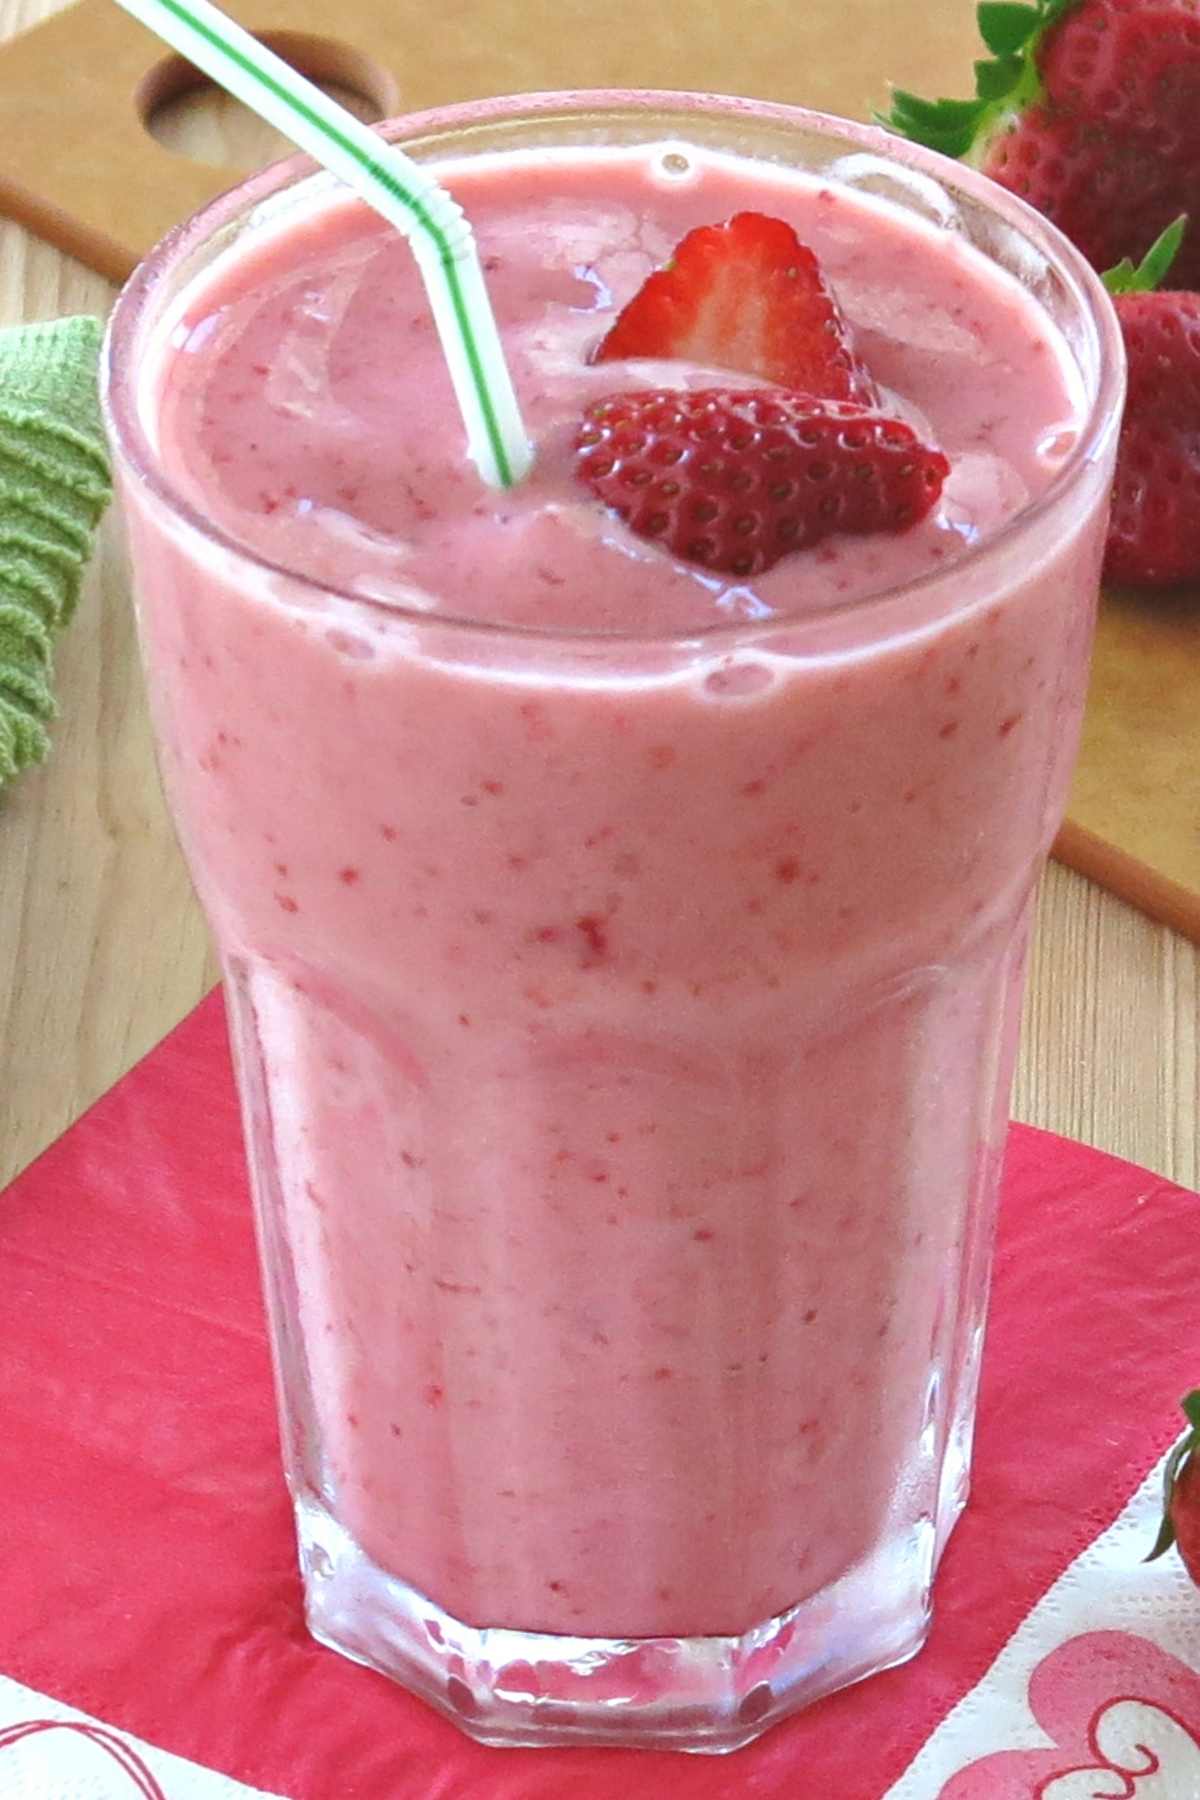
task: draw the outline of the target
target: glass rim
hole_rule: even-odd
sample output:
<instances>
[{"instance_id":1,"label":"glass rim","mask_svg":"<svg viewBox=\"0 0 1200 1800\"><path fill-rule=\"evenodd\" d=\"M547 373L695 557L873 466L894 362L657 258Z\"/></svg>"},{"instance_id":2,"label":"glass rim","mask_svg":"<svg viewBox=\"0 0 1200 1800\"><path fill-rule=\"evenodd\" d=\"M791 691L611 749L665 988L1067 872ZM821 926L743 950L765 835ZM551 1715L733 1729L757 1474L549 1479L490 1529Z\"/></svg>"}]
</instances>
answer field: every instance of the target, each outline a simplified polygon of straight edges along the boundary
<instances>
[{"instance_id":1,"label":"glass rim","mask_svg":"<svg viewBox=\"0 0 1200 1800\"><path fill-rule=\"evenodd\" d=\"M661 117L667 126L701 114L714 121L737 119L827 138L913 169L966 196L1021 231L1055 269L1092 334L1098 376L1076 444L1049 484L983 540L936 568L848 600L754 619L743 617L642 632L500 621L377 599L315 577L253 549L207 517L167 473L145 430L136 396L140 360L131 351L158 289L180 261L241 213L323 171L306 153L289 153L224 190L167 233L137 265L118 295L107 324L100 363L100 402L114 451L139 483L189 531L238 560L318 596L343 603L367 615L465 633L607 649L626 643L647 647L699 643L715 645L854 618L954 587L965 570L995 561L1064 501L1104 453L1119 425L1125 388L1125 351L1116 312L1098 275L1065 235L1028 204L973 168L875 126L795 106L745 97L650 89L583 89L504 95L431 108L382 121L378 128L386 140L400 142L528 121Z\"/></svg>"}]
</instances>

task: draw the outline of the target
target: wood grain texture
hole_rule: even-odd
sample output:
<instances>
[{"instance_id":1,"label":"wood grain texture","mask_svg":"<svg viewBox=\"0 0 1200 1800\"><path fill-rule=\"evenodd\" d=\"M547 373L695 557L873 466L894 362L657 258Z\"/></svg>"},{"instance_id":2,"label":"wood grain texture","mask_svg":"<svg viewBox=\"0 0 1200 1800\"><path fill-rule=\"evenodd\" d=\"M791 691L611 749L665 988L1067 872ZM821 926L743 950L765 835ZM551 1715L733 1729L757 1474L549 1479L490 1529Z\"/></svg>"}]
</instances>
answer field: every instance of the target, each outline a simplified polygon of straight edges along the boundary
<instances>
[{"instance_id":1,"label":"wood grain texture","mask_svg":"<svg viewBox=\"0 0 1200 1800\"><path fill-rule=\"evenodd\" d=\"M1169 594L1106 593L1099 617L1081 751L1069 803L1069 819L1079 836L1068 834L1060 847L1061 858L1200 942L1200 592L1192 589Z\"/></svg>"},{"instance_id":2,"label":"wood grain texture","mask_svg":"<svg viewBox=\"0 0 1200 1800\"><path fill-rule=\"evenodd\" d=\"M50 762L20 778L0 801L0 1184L20 1170L203 995L215 978L215 966L159 791L136 652L124 556L117 521L109 514L73 625L58 647L56 688L61 710ZM115 292L103 279L11 224L0 220L0 323L108 310ZM0 35L30 22L43 10L38 0L0 0Z\"/></svg>"},{"instance_id":3,"label":"wood grain texture","mask_svg":"<svg viewBox=\"0 0 1200 1800\"><path fill-rule=\"evenodd\" d=\"M0 1182L20 1169L192 1006L215 978L214 962L160 798L136 659L126 577L115 521L110 520L77 617L59 652L57 684L62 710L52 762L23 778L0 805ZM1052 866L1042 889L1015 1100L1018 1116L1126 1156L1193 1186L1200 1185L1199 949L1066 869ZM893 6L893 0L815 0L807 9L759 2L758 14L774 16L774 42L793 46L774 88L779 97L860 112L881 96L884 68L906 85L929 86L929 43L938 38L938 59L968 60L971 30L967 0ZM103 280L14 225L0 223L0 322L109 307L113 291ZM238 167L276 154L277 141L226 101L176 100L162 132L190 154L212 161L224 150ZM564 48L576 80L643 79L684 87L692 64L718 55L716 9L688 8L703 41L672 60L661 43L650 67L604 64ZM0 39L50 12L43 0L0 0ZM495 0L493 42L521 42L527 29L517 0ZM580 5L577 24L559 35L578 44L593 13ZM482 70L469 70L460 92L485 92ZM471 9L450 5L439 12L466 29ZM523 71L514 51L512 82Z\"/></svg>"}]
</instances>

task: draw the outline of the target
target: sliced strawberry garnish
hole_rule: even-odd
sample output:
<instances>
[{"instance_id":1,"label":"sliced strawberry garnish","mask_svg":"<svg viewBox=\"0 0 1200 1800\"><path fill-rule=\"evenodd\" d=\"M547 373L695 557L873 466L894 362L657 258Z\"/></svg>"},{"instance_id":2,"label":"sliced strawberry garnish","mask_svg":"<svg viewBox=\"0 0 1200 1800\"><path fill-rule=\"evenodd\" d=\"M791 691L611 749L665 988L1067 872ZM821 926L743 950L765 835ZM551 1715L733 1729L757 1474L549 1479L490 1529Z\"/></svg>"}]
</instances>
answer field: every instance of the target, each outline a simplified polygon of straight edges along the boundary
<instances>
[{"instance_id":1,"label":"sliced strawberry garnish","mask_svg":"<svg viewBox=\"0 0 1200 1800\"><path fill-rule=\"evenodd\" d=\"M826 398L872 404L877 397L870 376L855 359L847 326L824 280L816 256L784 221L746 211L721 224L697 228L684 237L666 267L652 274L621 312L596 353L596 361L635 358L685 360Z\"/></svg>"},{"instance_id":2,"label":"sliced strawberry garnish","mask_svg":"<svg viewBox=\"0 0 1200 1800\"><path fill-rule=\"evenodd\" d=\"M831 533L901 532L926 515L938 498L950 464L942 453L923 444L907 424L857 404L769 390L712 390L685 392L665 390L616 394L587 407L576 441L576 475L638 535L659 542L674 555L714 571L745 578L767 570L785 554L809 547Z\"/></svg>"}]
</instances>

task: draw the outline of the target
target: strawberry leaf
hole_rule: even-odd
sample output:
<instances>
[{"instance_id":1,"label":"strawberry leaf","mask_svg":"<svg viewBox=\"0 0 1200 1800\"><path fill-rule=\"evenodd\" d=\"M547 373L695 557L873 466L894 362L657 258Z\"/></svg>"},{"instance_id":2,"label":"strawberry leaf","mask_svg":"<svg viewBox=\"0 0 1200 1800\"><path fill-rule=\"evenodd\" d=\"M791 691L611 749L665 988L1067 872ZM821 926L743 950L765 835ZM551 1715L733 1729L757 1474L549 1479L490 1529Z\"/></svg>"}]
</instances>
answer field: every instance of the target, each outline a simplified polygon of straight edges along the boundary
<instances>
[{"instance_id":1,"label":"strawberry leaf","mask_svg":"<svg viewBox=\"0 0 1200 1800\"><path fill-rule=\"evenodd\" d=\"M989 102L1001 100L1017 87L1025 68L1024 58L1014 54L989 61L980 61L975 64L976 90L979 98Z\"/></svg>"},{"instance_id":2,"label":"strawberry leaf","mask_svg":"<svg viewBox=\"0 0 1200 1800\"><path fill-rule=\"evenodd\" d=\"M1188 224L1188 215L1182 214L1157 237L1138 265L1134 265L1130 258L1126 257L1102 275L1102 281L1110 294L1119 295L1153 291L1159 287L1174 261L1179 249Z\"/></svg>"},{"instance_id":3,"label":"strawberry leaf","mask_svg":"<svg viewBox=\"0 0 1200 1800\"><path fill-rule=\"evenodd\" d=\"M973 124L982 110L978 100L961 100L947 99L927 100L898 88L893 93L893 110L918 123L939 129L947 129Z\"/></svg>"},{"instance_id":4,"label":"strawberry leaf","mask_svg":"<svg viewBox=\"0 0 1200 1800\"><path fill-rule=\"evenodd\" d=\"M1014 111L1019 112L1038 101L1042 88L1037 56L1046 33L1059 18L1081 0L982 0L976 11L981 36L992 56L975 62L975 101L923 100L912 94L896 90L890 112L874 115L877 122L917 142L956 158L967 155Z\"/></svg>"},{"instance_id":5,"label":"strawberry leaf","mask_svg":"<svg viewBox=\"0 0 1200 1800\"><path fill-rule=\"evenodd\" d=\"M887 115L877 115L879 122L908 138L952 157L962 156L972 145L979 125L988 109L987 101L942 99L929 101L902 90L894 90L892 110Z\"/></svg>"},{"instance_id":6,"label":"strawberry leaf","mask_svg":"<svg viewBox=\"0 0 1200 1800\"><path fill-rule=\"evenodd\" d=\"M1163 1495L1163 1513L1159 1531L1154 1545L1143 1561L1148 1562L1156 1560L1175 1542L1176 1535L1171 1513L1171 1505L1175 1483L1183 1466L1200 1447L1200 1389L1191 1391L1182 1401L1181 1405L1191 1428L1173 1447L1164 1466Z\"/></svg>"},{"instance_id":7,"label":"strawberry leaf","mask_svg":"<svg viewBox=\"0 0 1200 1800\"><path fill-rule=\"evenodd\" d=\"M977 19L982 39L994 56L1004 58L1023 48L1033 34L1043 23L1042 15L1037 6L986 0L977 8Z\"/></svg>"}]
</instances>

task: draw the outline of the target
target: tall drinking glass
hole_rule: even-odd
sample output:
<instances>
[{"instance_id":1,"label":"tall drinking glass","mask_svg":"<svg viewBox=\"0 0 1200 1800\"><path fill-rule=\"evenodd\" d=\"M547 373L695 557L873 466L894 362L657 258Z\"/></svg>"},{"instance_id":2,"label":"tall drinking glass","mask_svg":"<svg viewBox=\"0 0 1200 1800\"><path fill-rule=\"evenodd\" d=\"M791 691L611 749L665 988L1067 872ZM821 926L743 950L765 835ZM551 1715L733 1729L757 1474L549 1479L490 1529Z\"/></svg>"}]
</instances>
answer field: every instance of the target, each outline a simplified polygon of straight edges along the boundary
<instances>
[{"instance_id":1,"label":"tall drinking glass","mask_svg":"<svg viewBox=\"0 0 1200 1800\"><path fill-rule=\"evenodd\" d=\"M965 289L997 270L1043 325L1079 405L1043 491L953 558L847 604L806 605L800 559L793 607L742 611L677 631L610 629L494 620L455 597L392 602L331 580L238 541L175 475L157 410L194 294L334 201L331 181L297 160L259 174L178 229L141 267L117 304L104 381L164 778L186 855L223 959L309 1625L320 1640L398 1679L483 1742L734 1749L813 1698L910 1656L924 1641L937 1558L963 1505L1031 894L1062 812L1080 718L1122 384L1120 337L1098 281L1054 229L976 174L861 127L777 106L674 94L586 94L491 102L400 120L387 132L426 162L641 145L675 175L705 156L744 159L748 207L768 172L808 171L829 193L871 198L884 229L944 245Z\"/></svg>"}]
</instances>

